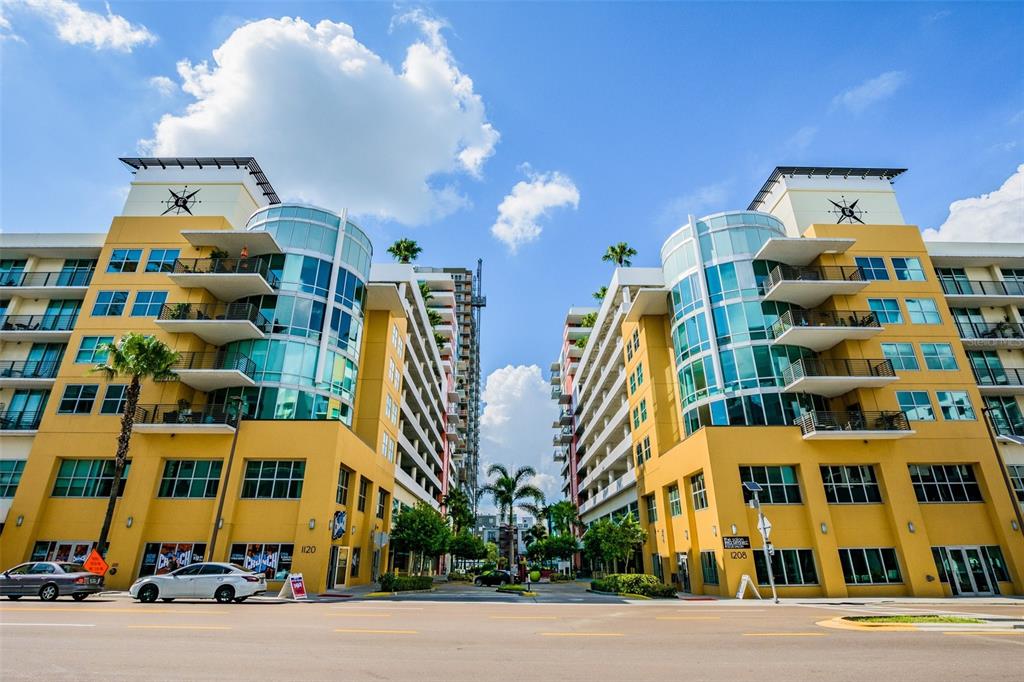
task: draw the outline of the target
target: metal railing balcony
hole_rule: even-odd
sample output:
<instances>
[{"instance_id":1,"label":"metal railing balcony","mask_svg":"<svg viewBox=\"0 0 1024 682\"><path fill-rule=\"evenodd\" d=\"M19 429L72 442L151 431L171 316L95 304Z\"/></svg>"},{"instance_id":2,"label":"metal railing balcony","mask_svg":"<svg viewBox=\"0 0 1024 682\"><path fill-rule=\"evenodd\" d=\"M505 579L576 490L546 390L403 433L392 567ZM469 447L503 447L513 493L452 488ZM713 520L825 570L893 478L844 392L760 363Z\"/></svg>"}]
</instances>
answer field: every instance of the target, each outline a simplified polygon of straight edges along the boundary
<instances>
[{"instance_id":1,"label":"metal railing balcony","mask_svg":"<svg viewBox=\"0 0 1024 682\"><path fill-rule=\"evenodd\" d=\"M4 410L0 412L0 431L33 431L38 430L43 412L40 410Z\"/></svg>"},{"instance_id":2,"label":"metal railing balcony","mask_svg":"<svg viewBox=\"0 0 1024 682\"><path fill-rule=\"evenodd\" d=\"M80 271L42 271L20 272L7 272L0 275L0 287L88 287L94 274L94 270L82 270Z\"/></svg>"},{"instance_id":3,"label":"metal railing balcony","mask_svg":"<svg viewBox=\"0 0 1024 682\"><path fill-rule=\"evenodd\" d=\"M804 439L866 439L870 438L887 439L899 438L913 433L908 418L903 411L813 411L802 415L794 420L794 424L801 429Z\"/></svg>"},{"instance_id":4,"label":"metal railing balcony","mask_svg":"<svg viewBox=\"0 0 1024 682\"><path fill-rule=\"evenodd\" d=\"M265 259L260 257L238 258L211 258L177 259L174 264L171 274L254 274L261 275L272 286L276 287L279 282L277 277L270 272L269 262Z\"/></svg>"},{"instance_id":5,"label":"metal railing balcony","mask_svg":"<svg viewBox=\"0 0 1024 682\"><path fill-rule=\"evenodd\" d=\"M994 281L976 280L961 280L945 278L940 279L944 294L952 296L1003 296L1020 297L1024 296L1024 282L1013 280Z\"/></svg>"},{"instance_id":6,"label":"metal railing balcony","mask_svg":"<svg viewBox=\"0 0 1024 682\"><path fill-rule=\"evenodd\" d=\"M163 305L157 319L163 321L172 320L205 321L247 321L251 322L264 333L270 333L273 326L254 304L246 303L213 303L207 304L185 303L169 303Z\"/></svg>"},{"instance_id":7,"label":"metal railing balcony","mask_svg":"<svg viewBox=\"0 0 1024 682\"><path fill-rule=\"evenodd\" d=\"M1012 367L1006 367L984 368L972 367L973 374L982 393L987 394L1005 394L1010 395L1021 392L1024 387L1024 368Z\"/></svg>"},{"instance_id":8,"label":"metal railing balcony","mask_svg":"<svg viewBox=\"0 0 1024 682\"><path fill-rule=\"evenodd\" d=\"M179 404L152 404L138 406L135 413L135 426L140 432L160 433L188 431L218 433L231 432L237 424L239 417L238 411L232 406L195 406Z\"/></svg>"},{"instance_id":9,"label":"metal railing balcony","mask_svg":"<svg viewBox=\"0 0 1024 682\"><path fill-rule=\"evenodd\" d=\"M56 360L25 360L23 361L12 361L0 362L0 380L5 379L51 379L56 377L60 362Z\"/></svg>"},{"instance_id":10,"label":"metal railing balcony","mask_svg":"<svg viewBox=\"0 0 1024 682\"><path fill-rule=\"evenodd\" d=\"M764 293L783 281L817 282L838 281L864 281L863 270L857 266L801 266L779 265L770 271L768 276L762 285Z\"/></svg>"},{"instance_id":11,"label":"metal railing balcony","mask_svg":"<svg viewBox=\"0 0 1024 682\"><path fill-rule=\"evenodd\" d=\"M810 310L789 310L782 314L772 327L773 331L777 335L792 327L841 327L864 328L881 328L880 324L875 311L832 311Z\"/></svg>"},{"instance_id":12,"label":"metal railing balcony","mask_svg":"<svg viewBox=\"0 0 1024 682\"><path fill-rule=\"evenodd\" d=\"M783 376L786 391L804 392L830 397L836 397L858 388L878 388L898 379L894 371L891 361L887 359L840 359L802 358L784 369Z\"/></svg>"},{"instance_id":13,"label":"metal railing balcony","mask_svg":"<svg viewBox=\"0 0 1024 682\"><path fill-rule=\"evenodd\" d=\"M27 332L68 332L72 331L77 320L78 312L67 314L59 314L15 315L5 315L0 318L0 331Z\"/></svg>"},{"instance_id":14,"label":"metal railing balcony","mask_svg":"<svg viewBox=\"0 0 1024 682\"><path fill-rule=\"evenodd\" d=\"M868 285L860 268L856 266L800 266L778 265L770 271L768 275L760 284L761 293L765 300L791 303L807 309L816 307L832 296L854 294Z\"/></svg>"},{"instance_id":15,"label":"metal railing balcony","mask_svg":"<svg viewBox=\"0 0 1024 682\"><path fill-rule=\"evenodd\" d=\"M958 320L957 325L961 338L965 340L997 340L1001 339L1016 340L1024 340L1024 325L1010 322L967 322Z\"/></svg>"},{"instance_id":16,"label":"metal railing balcony","mask_svg":"<svg viewBox=\"0 0 1024 682\"><path fill-rule=\"evenodd\" d=\"M176 372L195 370L239 370L251 378L257 370L256 364L247 356L240 353L216 351L204 351L200 352L186 352L180 353L180 358L171 368Z\"/></svg>"},{"instance_id":17,"label":"metal railing balcony","mask_svg":"<svg viewBox=\"0 0 1024 682\"><path fill-rule=\"evenodd\" d=\"M792 345L804 347L820 352L831 348L844 340L863 340L869 338L883 330L876 315L873 311L839 311L791 310L782 314L778 320L772 325L771 332L774 343L784 345Z\"/></svg>"}]
</instances>

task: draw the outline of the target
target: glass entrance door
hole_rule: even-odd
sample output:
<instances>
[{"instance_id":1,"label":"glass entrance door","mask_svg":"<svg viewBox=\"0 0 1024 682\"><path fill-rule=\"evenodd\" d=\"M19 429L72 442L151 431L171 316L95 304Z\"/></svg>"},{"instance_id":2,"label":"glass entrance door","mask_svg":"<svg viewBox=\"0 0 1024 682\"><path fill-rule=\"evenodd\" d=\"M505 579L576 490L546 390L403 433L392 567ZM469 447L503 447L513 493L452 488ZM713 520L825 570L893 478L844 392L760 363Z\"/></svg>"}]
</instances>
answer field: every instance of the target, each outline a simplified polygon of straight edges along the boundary
<instances>
[{"instance_id":1,"label":"glass entrance door","mask_svg":"<svg viewBox=\"0 0 1024 682\"><path fill-rule=\"evenodd\" d=\"M982 596L995 594L982 554L980 547L946 547L949 558L951 570L950 578L956 588L955 592L961 596Z\"/></svg>"},{"instance_id":2,"label":"glass entrance door","mask_svg":"<svg viewBox=\"0 0 1024 682\"><path fill-rule=\"evenodd\" d=\"M331 551L332 559L331 564L332 566L331 577L333 588L337 589L344 588L347 584L349 565L350 548L344 547L334 546Z\"/></svg>"}]
</instances>

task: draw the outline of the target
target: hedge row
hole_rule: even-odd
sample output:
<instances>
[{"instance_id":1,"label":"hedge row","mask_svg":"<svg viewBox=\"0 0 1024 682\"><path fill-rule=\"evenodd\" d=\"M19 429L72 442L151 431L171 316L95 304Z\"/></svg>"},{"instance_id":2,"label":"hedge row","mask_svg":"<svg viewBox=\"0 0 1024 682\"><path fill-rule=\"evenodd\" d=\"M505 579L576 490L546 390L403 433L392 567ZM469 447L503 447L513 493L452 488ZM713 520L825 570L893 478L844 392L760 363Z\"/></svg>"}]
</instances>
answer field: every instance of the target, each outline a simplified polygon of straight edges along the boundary
<instances>
[{"instance_id":1,"label":"hedge row","mask_svg":"<svg viewBox=\"0 0 1024 682\"><path fill-rule=\"evenodd\" d=\"M407 576L397 575L390 573L385 573L380 576L379 580L381 591L388 592L395 592L417 590L427 590L432 588L433 580L431 576Z\"/></svg>"},{"instance_id":2,"label":"hedge row","mask_svg":"<svg viewBox=\"0 0 1024 682\"><path fill-rule=\"evenodd\" d=\"M677 594L673 587L662 584L655 575L645 574L612 574L600 579L593 580L590 587L594 591L635 594L650 597L674 598Z\"/></svg>"}]
</instances>

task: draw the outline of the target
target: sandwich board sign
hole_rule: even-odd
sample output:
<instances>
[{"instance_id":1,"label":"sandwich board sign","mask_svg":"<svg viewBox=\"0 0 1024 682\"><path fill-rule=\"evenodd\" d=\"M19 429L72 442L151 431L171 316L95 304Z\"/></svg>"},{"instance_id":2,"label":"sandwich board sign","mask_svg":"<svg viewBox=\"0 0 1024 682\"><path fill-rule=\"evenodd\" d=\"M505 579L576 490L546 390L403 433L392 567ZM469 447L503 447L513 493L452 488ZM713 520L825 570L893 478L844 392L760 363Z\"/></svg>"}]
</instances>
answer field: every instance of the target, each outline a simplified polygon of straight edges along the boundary
<instances>
[{"instance_id":1,"label":"sandwich board sign","mask_svg":"<svg viewBox=\"0 0 1024 682\"><path fill-rule=\"evenodd\" d=\"M736 595L736 599L743 599L748 586L754 593L758 599L762 599L762 598L756 587L748 574L743 574Z\"/></svg>"},{"instance_id":2,"label":"sandwich board sign","mask_svg":"<svg viewBox=\"0 0 1024 682\"><path fill-rule=\"evenodd\" d=\"M307 599L307 594L304 585L304 580L301 573L290 573L285 581L278 595L278 598L298 600L303 600Z\"/></svg>"}]
</instances>

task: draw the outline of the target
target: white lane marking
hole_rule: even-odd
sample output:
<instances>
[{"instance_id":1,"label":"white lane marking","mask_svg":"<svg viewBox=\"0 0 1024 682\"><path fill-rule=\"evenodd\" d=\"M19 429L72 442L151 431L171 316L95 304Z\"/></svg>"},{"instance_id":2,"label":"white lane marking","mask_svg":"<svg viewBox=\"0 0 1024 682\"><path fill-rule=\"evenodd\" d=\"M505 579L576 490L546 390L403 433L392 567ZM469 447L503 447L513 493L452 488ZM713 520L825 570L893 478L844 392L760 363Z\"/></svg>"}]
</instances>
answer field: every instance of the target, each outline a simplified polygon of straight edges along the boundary
<instances>
[{"instance_id":1,"label":"white lane marking","mask_svg":"<svg viewBox=\"0 0 1024 682\"><path fill-rule=\"evenodd\" d=\"M36 623L14 622L5 621L0 623L0 626L16 626L39 627L95 627L95 624L65 623Z\"/></svg>"}]
</instances>

